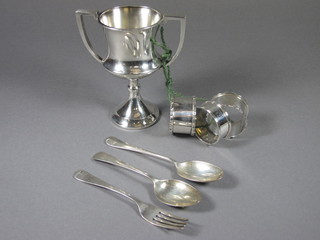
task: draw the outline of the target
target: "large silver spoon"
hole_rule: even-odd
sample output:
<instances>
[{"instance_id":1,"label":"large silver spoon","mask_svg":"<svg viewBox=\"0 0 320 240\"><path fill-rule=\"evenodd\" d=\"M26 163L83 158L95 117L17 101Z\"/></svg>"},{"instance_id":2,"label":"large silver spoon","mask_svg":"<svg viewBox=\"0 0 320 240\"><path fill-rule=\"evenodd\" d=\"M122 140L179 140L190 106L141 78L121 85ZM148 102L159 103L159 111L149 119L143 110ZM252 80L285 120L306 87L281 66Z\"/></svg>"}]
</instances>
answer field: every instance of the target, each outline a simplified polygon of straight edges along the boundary
<instances>
[{"instance_id":1,"label":"large silver spoon","mask_svg":"<svg viewBox=\"0 0 320 240\"><path fill-rule=\"evenodd\" d=\"M177 170L178 175L186 179L197 182L207 182L219 180L223 177L223 170L219 167L214 165L207 162L199 161L193 160L195 161L178 162L171 158L137 147L122 141L114 137L108 137L104 142L109 146L125 150L136 152L158 158L164 160L168 161L174 164Z\"/></svg>"},{"instance_id":2,"label":"large silver spoon","mask_svg":"<svg viewBox=\"0 0 320 240\"><path fill-rule=\"evenodd\" d=\"M201 198L202 198L200 192L195 188L189 184L179 180L171 179L160 180L152 176L146 172L132 166L104 152L100 152L95 154L92 158L94 160L103 162L115 165L132 171L140 174L148 178L153 182L154 192L158 200L168 205L178 207L185 207L194 205L200 202Z\"/></svg>"}]
</instances>

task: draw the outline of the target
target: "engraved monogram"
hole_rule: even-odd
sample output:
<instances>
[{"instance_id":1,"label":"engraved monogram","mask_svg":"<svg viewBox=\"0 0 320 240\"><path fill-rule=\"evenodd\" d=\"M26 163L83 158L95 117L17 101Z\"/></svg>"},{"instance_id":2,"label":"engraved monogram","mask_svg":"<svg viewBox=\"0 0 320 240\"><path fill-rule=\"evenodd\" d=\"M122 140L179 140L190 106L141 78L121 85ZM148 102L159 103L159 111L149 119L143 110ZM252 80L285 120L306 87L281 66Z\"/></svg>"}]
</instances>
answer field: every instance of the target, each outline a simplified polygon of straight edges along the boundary
<instances>
[{"instance_id":1,"label":"engraved monogram","mask_svg":"<svg viewBox=\"0 0 320 240\"><path fill-rule=\"evenodd\" d=\"M133 56L137 58L144 54L145 55L149 55L151 50L151 43L150 39L152 34L152 31L142 31L135 34L129 32L125 34L124 39L124 45L129 51L132 55Z\"/></svg>"}]
</instances>

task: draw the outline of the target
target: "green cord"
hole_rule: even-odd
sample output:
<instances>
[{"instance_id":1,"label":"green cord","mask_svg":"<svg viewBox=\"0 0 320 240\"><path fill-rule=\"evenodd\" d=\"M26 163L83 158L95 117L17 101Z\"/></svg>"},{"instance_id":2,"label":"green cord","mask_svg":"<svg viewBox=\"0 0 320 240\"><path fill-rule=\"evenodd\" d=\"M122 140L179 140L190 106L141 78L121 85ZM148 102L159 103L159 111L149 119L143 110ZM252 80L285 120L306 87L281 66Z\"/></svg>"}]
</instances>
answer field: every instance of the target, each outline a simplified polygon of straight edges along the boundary
<instances>
[{"instance_id":1,"label":"green cord","mask_svg":"<svg viewBox=\"0 0 320 240\"><path fill-rule=\"evenodd\" d=\"M174 97L185 97L184 95L180 93L175 91L173 88L173 84L174 82L172 77L171 74L170 66L167 65L171 59L172 55L172 50L168 47L164 38L164 28L162 25L160 28L160 33L161 41L162 43L156 41L155 39L157 35L158 31L158 28L155 34L155 37L150 39L153 45L152 47L154 54L155 52L154 46L155 47L156 46L161 48L164 52L160 56L161 65L163 70L164 76L166 80L167 96L168 99L171 103ZM195 98L199 101L204 101L208 99L202 98Z\"/></svg>"},{"instance_id":2,"label":"green cord","mask_svg":"<svg viewBox=\"0 0 320 240\"><path fill-rule=\"evenodd\" d=\"M173 89L173 79L171 75L171 71L170 66L167 65L168 63L171 59L172 55L172 51L167 45L164 38L164 29L162 25L160 28L161 39L162 43L158 42L153 38L151 38L151 41L153 45L153 50L155 46L159 47L164 51L162 55L161 53L160 59L164 75L166 80L167 96L169 101L171 102L175 96L182 96L182 94L177 92ZM154 35L157 35L157 31L156 34Z\"/></svg>"}]
</instances>

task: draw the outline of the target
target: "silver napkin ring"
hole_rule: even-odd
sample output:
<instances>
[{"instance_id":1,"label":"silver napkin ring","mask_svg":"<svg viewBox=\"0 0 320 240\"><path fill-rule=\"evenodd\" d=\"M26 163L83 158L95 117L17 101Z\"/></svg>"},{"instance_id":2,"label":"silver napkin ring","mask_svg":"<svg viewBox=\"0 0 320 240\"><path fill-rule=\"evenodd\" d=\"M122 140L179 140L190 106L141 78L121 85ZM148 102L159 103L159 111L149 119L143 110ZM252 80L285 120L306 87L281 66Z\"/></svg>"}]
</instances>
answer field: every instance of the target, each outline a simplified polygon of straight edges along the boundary
<instances>
[{"instance_id":1,"label":"silver napkin ring","mask_svg":"<svg viewBox=\"0 0 320 240\"><path fill-rule=\"evenodd\" d=\"M197 108L196 119L196 124L195 133L198 139L203 142L210 145L217 143L220 139L225 137L229 134L230 128L230 122L228 117L228 113L222 108L218 105L211 101L205 101L201 106Z\"/></svg>"},{"instance_id":2,"label":"silver napkin ring","mask_svg":"<svg viewBox=\"0 0 320 240\"><path fill-rule=\"evenodd\" d=\"M247 125L247 120L249 109L248 105L245 99L241 96L235 93L231 92L226 92L224 93L220 93L213 97L211 101L222 108L226 113L227 111L229 116L228 116L230 123L230 129L228 133L225 137L226 138L233 138L237 136L242 133L245 129ZM236 112L242 114L238 117L234 118L231 113L234 111L232 110L236 110Z\"/></svg>"},{"instance_id":3,"label":"silver napkin ring","mask_svg":"<svg viewBox=\"0 0 320 240\"><path fill-rule=\"evenodd\" d=\"M195 134L196 116L196 97L192 96L192 97L187 96L185 97L174 97L171 103L170 104L170 118L169 131L174 134L188 134L192 136Z\"/></svg>"}]
</instances>

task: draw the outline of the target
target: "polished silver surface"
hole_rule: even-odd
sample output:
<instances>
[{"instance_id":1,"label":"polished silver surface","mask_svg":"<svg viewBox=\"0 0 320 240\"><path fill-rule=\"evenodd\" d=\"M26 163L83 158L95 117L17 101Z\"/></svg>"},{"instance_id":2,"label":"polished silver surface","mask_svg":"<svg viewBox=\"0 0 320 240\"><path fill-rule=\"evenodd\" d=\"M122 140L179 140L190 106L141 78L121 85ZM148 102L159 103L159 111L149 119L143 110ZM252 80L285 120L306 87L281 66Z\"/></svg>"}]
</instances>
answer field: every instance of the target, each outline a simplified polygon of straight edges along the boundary
<instances>
[{"instance_id":1,"label":"polished silver surface","mask_svg":"<svg viewBox=\"0 0 320 240\"><path fill-rule=\"evenodd\" d=\"M200 202L201 198L202 198L200 192L194 187L182 181L174 179L167 179L161 180L154 177L148 173L130 165L104 152L100 152L95 154L92 158L94 160L103 162L115 165L132 171L142 175L148 178L153 182L154 192L155 195L159 201L170 206L181 207L185 207L194 205Z\"/></svg>"},{"instance_id":2,"label":"polished silver surface","mask_svg":"<svg viewBox=\"0 0 320 240\"><path fill-rule=\"evenodd\" d=\"M228 113L222 109L219 105L217 105L210 101L206 101L199 107L197 107L196 124L196 135L200 141L210 145L215 144L223 137L227 136L230 130L230 122L228 117Z\"/></svg>"},{"instance_id":3,"label":"polished silver surface","mask_svg":"<svg viewBox=\"0 0 320 240\"><path fill-rule=\"evenodd\" d=\"M117 7L103 11L100 15L99 18L100 23L104 25L107 29L108 28L116 30L139 29L145 29L150 28L154 25L161 21L163 17L161 13L156 10L147 7L131 6L125 6L123 7ZM133 16L137 16L139 20L137 21L127 21L127 19L131 19Z\"/></svg>"},{"instance_id":4,"label":"polished silver surface","mask_svg":"<svg viewBox=\"0 0 320 240\"><path fill-rule=\"evenodd\" d=\"M174 97L171 102L170 105L170 116L169 131L174 134L176 133L179 134L187 134L193 136L195 133L196 111L196 97L192 96L191 97L187 96L185 97Z\"/></svg>"},{"instance_id":5,"label":"polished silver surface","mask_svg":"<svg viewBox=\"0 0 320 240\"><path fill-rule=\"evenodd\" d=\"M140 200L131 194L126 192L125 191L110 184L94 176L86 171L82 170L79 170L74 173L73 177L77 180L88 184L106 189L112 191L121 195L129 199L135 203L138 207L139 213L142 218L149 223L155 226L164 228L169 229L177 230L182 229L187 225L188 219L177 216L171 213L161 209L153 205L144 202Z\"/></svg>"},{"instance_id":6,"label":"polished silver surface","mask_svg":"<svg viewBox=\"0 0 320 240\"><path fill-rule=\"evenodd\" d=\"M168 21L178 21L180 24L180 39L177 49L167 64L170 65L176 58L179 54L183 46L185 31L185 17L164 16L158 11L148 7L142 6L124 6L122 7L117 7L100 12L96 10L76 10L76 16L77 24L79 29L80 35L89 53L111 73L121 78L125 78L129 80L129 98L127 102L122 104L114 113L112 117L113 122L120 127L127 129L140 129L148 127L156 123L159 117L159 111L158 107L142 99L138 90L139 86L138 79L145 77L162 67L161 56L151 42L151 38L156 38L160 26L164 25ZM107 50L108 54L105 59L95 52L89 39L84 25L83 16L92 16L102 26L108 43Z\"/></svg>"},{"instance_id":7,"label":"polished silver surface","mask_svg":"<svg viewBox=\"0 0 320 240\"><path fill-rule=\"evenodd\" d=\"M112 114L112 118L113 122L117 125L127 129L142 129L150 126L154 124L158 120L160 113L158 107L150 102L143 99L140 94L140 87L138 79L134 79L130 81L128 86L129 94L129 99L120 105Z\"/></svg>"},{"instance_id":8,"label":"polished silver surface","mask_svg":"<svg viewBox=\"0 0 320 240\"><path fill-rule=\"evenodd\" d=\"M219 167L207 162L195 160L194 161L178 162L176 160L135 146L122 141L114 137L108 137L104 142L109 146L120 149L136 152L158 158L172 163L175 165L178 175L183 178L187 179L191 181L200 182L207 182L219 180L223 177L224 174L222 169Z\"/></svg>"},{"instance_id":9,"label":"polished silver surface","mask_svg":"<svg viewBox=\"0 0 320 240\"><path fill-rule=\"evenodd\" d=\"M224 137L226 138L233 138L237 136L242 133L245 129L247 125L247 119L249 111L249 107L246 100L241 96L235 93L231 92L227 92L223 93L220 93L213 97L211 101L220 106L226 111L228 112L230 124L230 129L229 133ZM229 113L233 110L236 110L237 114L232 115Z\"/></svg>"}]
</instances>

